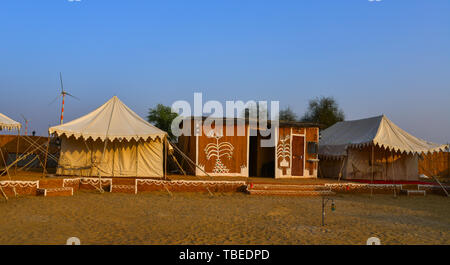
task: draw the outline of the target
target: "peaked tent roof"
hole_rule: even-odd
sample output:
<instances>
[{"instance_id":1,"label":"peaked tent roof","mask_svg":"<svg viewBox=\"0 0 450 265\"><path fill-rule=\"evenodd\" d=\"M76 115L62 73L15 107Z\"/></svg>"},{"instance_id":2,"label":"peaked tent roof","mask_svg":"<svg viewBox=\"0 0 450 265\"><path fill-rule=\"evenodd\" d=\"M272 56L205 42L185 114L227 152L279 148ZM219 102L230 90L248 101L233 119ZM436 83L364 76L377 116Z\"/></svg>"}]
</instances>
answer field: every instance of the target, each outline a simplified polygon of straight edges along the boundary
<instances>
[{"instance_id":1,"label":"peaked tent roof","mask_svg":"<svg viewBox=\"0 0 450 265\"><path fill-rule=\"evenodd\" d=\"M20 130L21 126L21 124L20 123L13 120L5 115L1 113L0 114L0 130L6 130L4 129L10 130L15 129Z\"/></svg>"},{"instance_id":2,"label":"peaked tent roof","mask_svg":"<svg viewBox=\"0 0 450 265\"><path fill-rule=\"evenodd\" d=\"M94 140L100 139L103 141L107 139L112 140L116 139L121 140L125 139L128 141L132 139L138 140L141 139L147 140L149 138L153 139L164 137L167 133L152 125L143 119L129 108L115 96L95 110L86 115L67 123L49 128L50 135L54 133L59 136L64 135L68 137L73 136L77 139L81 137L85 139L91 138Z\"/></svg>"},{"instance_id":3,"label":"peaked tent roof","mask_svg":"<svg viewBox=\"0 0 450 265\"><path fill-rule=\"evenodd\" d=\"M319 151L319 155L330 156L345 156L347 147L360 147L373 144L383 147L389 150L417 154L438 151L444 151L447 146L425 141L410 134L403 130L392 122L385 115L374 117L359 120L339 122L332 126L321 132Z\"/></svg>"}]
</instances>

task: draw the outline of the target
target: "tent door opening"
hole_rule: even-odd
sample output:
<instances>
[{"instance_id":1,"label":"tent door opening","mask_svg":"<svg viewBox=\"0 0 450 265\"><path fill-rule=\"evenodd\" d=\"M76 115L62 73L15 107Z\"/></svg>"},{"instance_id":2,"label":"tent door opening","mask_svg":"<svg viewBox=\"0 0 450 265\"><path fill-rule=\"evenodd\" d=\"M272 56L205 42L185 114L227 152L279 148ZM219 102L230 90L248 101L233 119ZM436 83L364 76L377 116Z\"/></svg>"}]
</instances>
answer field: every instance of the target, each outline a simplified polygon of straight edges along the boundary
<instances>
[{"instance_id":1,"label":"tent door opening","mask_svg":"<svg viewBox=\"0 0 450 265\"><path fill-rule=\"evenodd\" d=\"M269 139L271 137L265 137L260 134L258 129L256 136L249 136L249 177L262 177L275 178L275 147L261 147L261 140L265 139Z\"/></svg>"}]
</instances>

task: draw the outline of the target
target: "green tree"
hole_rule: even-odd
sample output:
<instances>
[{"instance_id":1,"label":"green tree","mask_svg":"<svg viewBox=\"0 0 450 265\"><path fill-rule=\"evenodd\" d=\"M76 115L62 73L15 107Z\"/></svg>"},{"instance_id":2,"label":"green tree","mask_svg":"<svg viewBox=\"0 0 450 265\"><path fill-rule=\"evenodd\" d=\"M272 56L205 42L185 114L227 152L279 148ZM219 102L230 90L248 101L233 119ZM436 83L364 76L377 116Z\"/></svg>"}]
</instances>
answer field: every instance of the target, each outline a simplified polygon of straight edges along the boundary
<instances>
[{"instance_id":1,"label":"green tree","mask_svg":"<svg viewBox=\"0 0 450 265\"><path fill-rule=\"evenodd\" d=\"M178 116L178 114L172 111L171 107L163 105L164 104L159 104L154 108L150 108L149 111L147 118L148 121L160 129L168 133L170 139L174 139L175 137L172 133L171 128L171 124L174 119Z\"/></svg>"},{"instance_id":2,"label":"green tree","mask_svg":"<svg viewBox=\"0 0 450 265\"><path fill-rule=\"evenodd\" d=\"M282 121L297 121L298 119L297 115L289 108L291 107L286 107L288 108L279 111L279 120Z\"/></svg>"},{"instance_id":3,"label":"green tree","mask_svg":"<svg viewBox=\"0 0 450 265\"><path fill-rule=\"evenodd\" d=\"M344 121L345 117L343 110L339 108L337 101L332 97L325 97L321 96L323 97L313 99L309 101L309 105L307 111L302 118L301 121L306 122L312 122L317 123L323 126L323 130L331 126L337 122Z\"/></svg>"}]
</instances>

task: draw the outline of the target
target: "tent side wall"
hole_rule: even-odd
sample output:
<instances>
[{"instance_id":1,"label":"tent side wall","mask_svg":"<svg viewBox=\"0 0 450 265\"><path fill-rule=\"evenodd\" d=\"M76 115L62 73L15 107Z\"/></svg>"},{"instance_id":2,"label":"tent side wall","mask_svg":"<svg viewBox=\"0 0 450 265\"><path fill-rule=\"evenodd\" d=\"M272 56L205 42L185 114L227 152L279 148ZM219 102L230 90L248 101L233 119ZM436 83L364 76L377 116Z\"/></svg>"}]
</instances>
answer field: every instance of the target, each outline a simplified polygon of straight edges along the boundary
<instances>
[{"instance_id":1,"label":"tent side wall","mask_svg":"<svg viewBox=\"0 0 450 265\"><path fill-rule=\"evenodd\" d=\"M100 174L105 177L152 177L163 178L163 145L161 140L138 141L122 142L116 141L108 142L107 147L103 156L103 163L101 163L104 146L104 142L80 139L61 137L61 150L57 174L62 175L91 176L97 177ZM94 165L98 164L98 168Z\"/></svg>"},{"instance_id":2,"label":"tent side wall","mask_svg":"<svg viewBox=\"0 0 450 265\"><path fill-rule=\"evenodd\" d=\"M423 174L429 176L434 175L432 176L445 177L450 177L450 152L436 152L424 155L423 154L423 159L419 159L419 174Z\"/></svg>"},{"instance_id":3,"label":"tent side wall","mask_svg":"<svg viewBox=\"0 0 450 265\"><path fill-rule=\"evenodd\" d=\"M373 169L374 175L374 180L381 180L388 181L397 180L415 181L419 180L419 173L418 168L419 162L418 155L400 153L396 152L392 152L379 147L374 147L374 165ZM367 146L362 148L349 148L347 152L348 156L342 159L322 158L320 164L321 177L338 178L342 167L342 178L350 180L353 179L357 179L372 180L372 146Z\"/></svg>"},{"instance_id":4,"label":"tent side wall","mask_svg":"<svg viewBox=\"0 0 450 265\"><path fill-rule=\"evenodd\" d=\"M418 155L397 153L386 150L384 148L374 147L374 164L373 168L374 176L373 180L401 180L414 181L419 180L418 167ZM348 179L361 179L372 180L372 157L371 159L372 151L372 146L361 148L348 148L348 160L346 164L346 171L344 176Z\"/></svg>"}]
</instances>

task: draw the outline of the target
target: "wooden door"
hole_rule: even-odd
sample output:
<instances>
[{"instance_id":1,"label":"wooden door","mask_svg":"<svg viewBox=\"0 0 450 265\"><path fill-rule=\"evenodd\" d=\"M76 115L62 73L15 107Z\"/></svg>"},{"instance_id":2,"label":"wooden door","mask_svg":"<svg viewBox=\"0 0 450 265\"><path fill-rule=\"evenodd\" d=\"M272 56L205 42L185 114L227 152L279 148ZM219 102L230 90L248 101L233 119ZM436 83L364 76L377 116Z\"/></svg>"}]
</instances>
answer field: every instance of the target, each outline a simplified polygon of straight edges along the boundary
<instances>
[{"instance_id":1,"label":"wooden door","mask_svg":"<svg viewBox=\"0 0 450 265\"><path fill-rule=\"evenodd\" d=\"M292 138L292 164L291 175L294 176L303 176L304 174L304 146L304 136L297 136L293 135Z\"/></svg>"}]
</instances>

